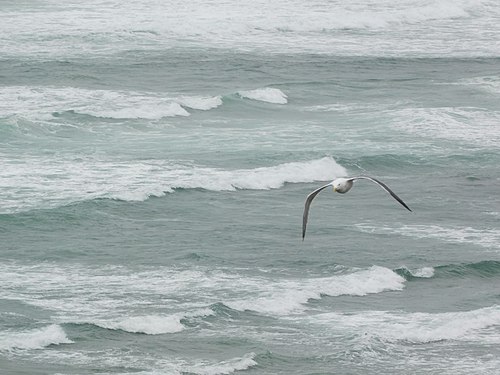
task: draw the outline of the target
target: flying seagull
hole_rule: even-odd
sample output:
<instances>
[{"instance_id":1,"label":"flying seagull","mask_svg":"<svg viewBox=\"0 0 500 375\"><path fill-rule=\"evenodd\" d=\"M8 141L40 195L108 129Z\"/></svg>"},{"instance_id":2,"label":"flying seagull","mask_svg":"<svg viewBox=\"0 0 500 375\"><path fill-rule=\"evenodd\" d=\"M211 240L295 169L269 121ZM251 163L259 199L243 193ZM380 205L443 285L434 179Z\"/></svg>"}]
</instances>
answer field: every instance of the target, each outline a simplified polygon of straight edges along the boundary
<instances>
[{"instance_id":1,"label":"flying seagull","mask_svg":"<svg viewBox=\"0 0 500 375\"><path fill-rule=\"evenodd\" d=\"M355 180L363 179L371 181L377 184L390 194L396 200L408 210L412 211L387 185L380 181L374 178L366 176L358 176L360 177L342 178L338 178L327 184L315 190L308 195L306 199L305 204L303 215L302 238L304 240L308 218L309 210L311 204L313 199L324 189L328 187L333 187L333 191L339 193L343 194L348 192L352 187Z\"/></svg>"}]
</instances>

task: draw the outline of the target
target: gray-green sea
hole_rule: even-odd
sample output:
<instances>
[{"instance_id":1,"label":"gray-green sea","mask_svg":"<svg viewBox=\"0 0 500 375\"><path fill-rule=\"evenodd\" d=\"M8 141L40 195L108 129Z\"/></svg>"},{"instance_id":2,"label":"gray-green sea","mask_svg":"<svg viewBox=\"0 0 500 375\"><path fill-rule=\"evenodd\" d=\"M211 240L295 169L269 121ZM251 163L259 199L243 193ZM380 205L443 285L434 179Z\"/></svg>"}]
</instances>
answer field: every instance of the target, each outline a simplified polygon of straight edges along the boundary
<instances>
[{"instance_id":1,"label":"gray-green sea","mask_svg":"<svg viewBox=\"0 0 500 375\"><path fill-rule=\"evenodd\" d=\"M500 9L494 0L364 0L190 1L117 1L0 1L0 375L169 374L499 374L500 361ZM300 238L304 200L310 192L339 176L370 175L387 183L413 210L409 213L376 184L360 179L345 196L326 189L312 203L305 241Z\"/></svg>"}]
</instances>

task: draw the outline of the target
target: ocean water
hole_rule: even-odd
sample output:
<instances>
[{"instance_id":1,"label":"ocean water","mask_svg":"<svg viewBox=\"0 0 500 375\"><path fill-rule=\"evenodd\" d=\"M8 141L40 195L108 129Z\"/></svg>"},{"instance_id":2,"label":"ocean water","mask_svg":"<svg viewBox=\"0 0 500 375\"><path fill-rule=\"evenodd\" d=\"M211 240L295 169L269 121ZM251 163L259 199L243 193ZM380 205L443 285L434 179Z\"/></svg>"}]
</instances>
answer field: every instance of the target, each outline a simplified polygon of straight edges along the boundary
<instances>
[{"instance_id":1,"label":"ocean water","mask_svg":"<svg viewBox=\"0 0 500 375\"><path fill-rule=\"evenodd\" d=\"M128 374L148 375L173 374L500 374L500 8L496 0L386 0L168 1L140 0L122 1L2 0L0 12L0 374ZM367 174L385 181L414 211L408 212L376 185L362 180L345 196L325 190L312 203L306 239L301 239L302 213L306 194L336 177Z\"/></svg>"}]
</instances>

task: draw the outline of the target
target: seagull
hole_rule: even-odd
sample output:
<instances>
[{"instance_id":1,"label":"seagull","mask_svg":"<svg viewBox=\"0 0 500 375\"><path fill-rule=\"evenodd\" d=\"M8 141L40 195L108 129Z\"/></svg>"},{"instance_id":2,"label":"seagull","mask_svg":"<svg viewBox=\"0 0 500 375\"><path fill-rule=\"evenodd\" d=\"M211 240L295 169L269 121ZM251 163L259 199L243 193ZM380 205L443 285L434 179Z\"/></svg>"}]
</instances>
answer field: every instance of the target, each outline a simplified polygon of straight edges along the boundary
<instances>
[{"instance_id":1,"label":"seagull","mask_svg":"<svg viewBox=\"0 0 500 375\"><path fill-rule=\"evenodd\" d=\"M313 191L308 195L306 199L305 204L303 215L302 238L304 240L306 229L310 205L311 205L313 199L324 189L328 187L333 187L333 191L339 193L343 194L348 192L353 186L354 181L362 179L371 181L377 184L381 187L386 191L403 206L408 210L412 211L387 185L380 181L372 177L366 176L357 176L359 177L342 178L338 178L323 186Z\"/></svg>"}]
</instances>

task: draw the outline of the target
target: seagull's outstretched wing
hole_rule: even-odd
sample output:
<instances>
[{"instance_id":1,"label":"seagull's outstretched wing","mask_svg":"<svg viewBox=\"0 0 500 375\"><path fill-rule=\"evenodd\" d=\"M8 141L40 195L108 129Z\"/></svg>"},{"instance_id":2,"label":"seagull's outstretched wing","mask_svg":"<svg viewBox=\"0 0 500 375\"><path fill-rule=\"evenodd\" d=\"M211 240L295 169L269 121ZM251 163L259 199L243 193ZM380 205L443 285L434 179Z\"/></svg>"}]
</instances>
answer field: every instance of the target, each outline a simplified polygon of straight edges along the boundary
<instances>
[{"instance_id":1,"label":"seagull's outstretched wing","mask_svg":"<svg viewBox=\"0 0 500 375\"><path fill-rule=\"evenodd\" d=\"M309 209L312 201L316 196L316 195L324 189L333 185L330 183L328 184L323 186L315 190L308 195L306 199L305 204L303 215L302 237L303 241L304 240L306 229L308 219Z\"/></svg>"},{"instance_id":2,"label":"seagull's outstretched wing","mask_svg":"<svg viewBox=\"0 0 500 375\"><path fill-rule=\"evenodd\" d=\"M395 199L403 206L407 209L407 210L412 211L404 202L404 201L395 194L387 185L380 181L374 178L366 176L361 176L357 177L351 178L348 180L354 181L360 179L364 179L369 180L377 184L383 188L385 190Z\"/></svg>"}]
</instances>

